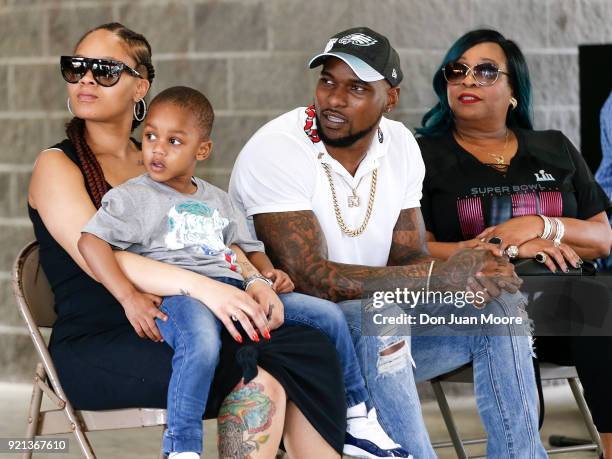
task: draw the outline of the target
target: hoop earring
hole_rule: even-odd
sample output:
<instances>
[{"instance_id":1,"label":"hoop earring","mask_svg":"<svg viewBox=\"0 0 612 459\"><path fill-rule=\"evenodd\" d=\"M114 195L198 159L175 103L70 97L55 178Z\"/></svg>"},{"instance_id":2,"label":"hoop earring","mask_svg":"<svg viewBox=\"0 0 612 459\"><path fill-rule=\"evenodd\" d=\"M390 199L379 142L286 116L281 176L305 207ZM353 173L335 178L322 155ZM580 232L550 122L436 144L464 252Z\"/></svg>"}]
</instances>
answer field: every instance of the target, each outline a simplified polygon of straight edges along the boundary
<instances>
[{"instance_id":1,"label":"hoop earring","mask_svg":"<svg viewBox=\"0 0 612 459\"><path fill-rule=\"evenodd\" d=\"M67 98L67 104L66 102L67 108L70 114L74 117L76 117L72 110L71 109L70 104L70 100L71 99Z\"/></svg>"},{"instance_id":2,"label":"hoop earring","mask_svg":"<svg viewBox=\"0 0 612 459\"><path fill-rule=\"evenodd\" d=\"M142 97L134 106L133 111L134 115L134 119L139 122L143 121L147 113L147 107L146 103ZM141 108L137 110L139 106L143 107Z\"/></svg>"},{"instance_id":3,"label":"hoop earring","mask_svg":"<svg viewBox=\"0 0 612 459\"><path fill-rule=\"evenodd\" d=\"M509 101L510 105L511 105L513 110L518 106L518 102L516 98L512 97L511 97Z\"/></svg>"}]
</instances>

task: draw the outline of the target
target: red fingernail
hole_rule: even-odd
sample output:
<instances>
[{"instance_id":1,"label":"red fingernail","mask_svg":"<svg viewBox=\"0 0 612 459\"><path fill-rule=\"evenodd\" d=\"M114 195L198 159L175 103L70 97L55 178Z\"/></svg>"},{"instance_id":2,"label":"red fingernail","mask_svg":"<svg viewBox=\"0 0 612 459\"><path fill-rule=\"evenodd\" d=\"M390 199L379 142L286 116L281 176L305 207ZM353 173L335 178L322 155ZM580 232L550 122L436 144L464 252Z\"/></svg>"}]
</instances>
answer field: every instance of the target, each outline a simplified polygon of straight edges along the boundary
<instances>
[{"instance_id":1,"label":"red fingernail","mask_svg":"<svg viewBox=\"0 0 612 459\"><path fill-rule=\"evenodd\" d=\"M243 339L241 335L240 334L236 334L238 335L235 335L234 339L238 342L242 344L243 343Z\"/></svg>"},{"instance_id":2,"label":"red fingernail","mask_svg":"<svg viewBox=\"0 0 612 459\"><path fill-rule=\"evenodd\" d=\"M255 331L252 336L252 340L256 342L259 342L260 341L259 337Z\"/></svg>"},{"instance_id":3,"label":"red fingernail","mask_svg":"<svg viewBox=\"0 0 612 459\"><path fill-rule=\"evenodd\" d=\"M269 331L266 330L264 333L264 337L269 340L270 338L271 340L271 336L269 332Z\"/></svg>"}]
</instances>

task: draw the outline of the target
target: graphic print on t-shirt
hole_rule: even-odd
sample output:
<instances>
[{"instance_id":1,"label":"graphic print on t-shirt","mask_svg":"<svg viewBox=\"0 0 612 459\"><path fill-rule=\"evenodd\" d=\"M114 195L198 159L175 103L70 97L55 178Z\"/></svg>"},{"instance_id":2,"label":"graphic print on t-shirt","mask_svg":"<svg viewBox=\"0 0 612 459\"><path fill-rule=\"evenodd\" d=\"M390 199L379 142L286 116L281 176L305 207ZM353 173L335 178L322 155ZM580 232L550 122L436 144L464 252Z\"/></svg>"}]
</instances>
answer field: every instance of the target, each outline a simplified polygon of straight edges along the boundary
<instances>
[{"instance_id":1,"label":"graphic print on t-shirt","mask_svg":"<svg viewBox=\"0 0 612 459\"><path fill-rule=\"evenodd\" d=\"M165 242L168 249L173 250L185 249L200 250L209 256L218 255L230 264L230 269L236 271L236 254L226 246L223 237L223 231L229 224L229 220L221 216L217 209L212 209L203 202L195 201L188 201L174 206L168 211L167 220L168 232L165 237Z\"/></svg>"},{"instance_id":2,"label":"graphic print on t-shirt","mask_svg":"<svg viewBox=\"0 0 612 459\"><path fill-rule=\"evenodd\" d=\"M457 207L458 217L462 233L464 239L472 239L480 233L487 227L502 223L514 217L542 214L551 217L562 217L563 204L561 191L510 192L511 187L505 186L498 187L475 187L471 189L473 196L457 198ZM488 196L490 213L486 219L483 208L483 199L484 195ZM513 191L520 187L512 187Z\"/></svg>"}]
</instances>

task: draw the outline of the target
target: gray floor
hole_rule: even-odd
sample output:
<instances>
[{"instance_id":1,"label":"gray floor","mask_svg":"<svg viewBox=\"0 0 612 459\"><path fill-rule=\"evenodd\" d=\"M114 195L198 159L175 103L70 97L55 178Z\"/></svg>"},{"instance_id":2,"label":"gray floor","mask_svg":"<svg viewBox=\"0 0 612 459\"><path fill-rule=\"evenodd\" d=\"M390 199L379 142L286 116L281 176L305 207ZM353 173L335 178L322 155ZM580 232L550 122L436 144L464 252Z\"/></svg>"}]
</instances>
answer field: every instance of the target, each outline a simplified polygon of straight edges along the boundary
<instances>
[{"instance_id":1,"label":"gray floor","mask_svg":"<svg viewBox=\"0 0 612 459\"><path fill-rule=\"evenodd\" d=\"M148 429L132 429L120 431L90 433L90 437L99 459L126 459L157 458L161 430L153 427ZM588 436L572 398L568 385L546 387L547 415L542 434L546 440L551 433L584 438ZM0 383L0 437L21 436L25 429L26 408L30 398L30 387L25 385ZM462 436L466 438L474 438L484 434L476 411L473 398L467 397L449 398L449 403L455 415ZM447 440L447 434L435 402L426 402L424 406L424 413L432 441ZM215 421L207 421L206 426L208 440L206 444L206 458L216 458L214 439L216 428ZM70 443L70 453L33 455L37 458L62 459L82 458L75 442ZM593 452L582 452L555 456L561 458L596 458ZM448 459L456 457L452 449L438 450L440 459ZM470 449L470 454L480 455L484 453L484 448L476 446ZM0 453L0 458L15 459L18 455Z\"/></svg>"}]
</instances>

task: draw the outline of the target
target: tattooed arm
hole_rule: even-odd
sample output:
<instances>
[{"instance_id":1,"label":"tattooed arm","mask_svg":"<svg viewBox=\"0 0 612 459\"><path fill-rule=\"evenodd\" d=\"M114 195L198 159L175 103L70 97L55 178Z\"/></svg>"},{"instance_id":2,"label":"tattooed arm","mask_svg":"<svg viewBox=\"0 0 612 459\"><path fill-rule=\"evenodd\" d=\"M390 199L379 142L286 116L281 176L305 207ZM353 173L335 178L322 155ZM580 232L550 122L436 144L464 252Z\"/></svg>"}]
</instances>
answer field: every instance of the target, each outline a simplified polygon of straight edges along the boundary
<instances>
[{"instance_id":1,"label":"tattooed arm","mask_svg":"<svg viewBox=\"0 0 612 459\"><path fill-rule=\"evenodd\" d=\"M398 266L430 262L432 258L428 250L427 245L426 233L422 215L419 208L410 208L401 211L394 228L391 246L387 266Z\"/></svg>"},{"instance_id":2,"label":"tattooed arm","mask_svg":"<svg viewBox=\"0 0 612 459\"><path fill-rule=\"evenodd\" d=\"M376 283L384 288L398 287L418 290L425 286L430 265L429 261L400 266L375 267L337 263L328 260L326 241L317 219L312 211L285 212L260 214L254 216L255 227L259 239L264 242L274 265L282 268L289 274L296 284L296 290L336 302L345 300L362 298L364 291L364 282ZM503 275L512 269L488 253L470 250L460 252L445 262L435 262L430 285L431 290L465 290L468 278L483 270L491 275L500 268Z\"/></svg>"}]
</instances>

